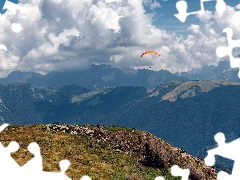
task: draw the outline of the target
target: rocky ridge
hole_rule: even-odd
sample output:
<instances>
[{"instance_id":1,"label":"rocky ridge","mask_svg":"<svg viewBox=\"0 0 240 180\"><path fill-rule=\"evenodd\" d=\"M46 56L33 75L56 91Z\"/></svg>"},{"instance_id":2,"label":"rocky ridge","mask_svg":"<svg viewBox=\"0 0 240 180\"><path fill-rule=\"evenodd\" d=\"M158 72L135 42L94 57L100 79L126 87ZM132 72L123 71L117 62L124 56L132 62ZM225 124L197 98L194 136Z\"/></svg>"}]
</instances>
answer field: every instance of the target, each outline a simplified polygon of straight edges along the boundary
<instances>
[{"instance_id":1,"label":"rocky ridge","mask_svg":"<svg viewBox=\"0 0 240 180\"><path fill-rule=\"evenodd\" d=\"M183 150L179 148L173 147L171 145L160 138L158 138L150 133L137 130L135 128L131 129L116 127L118 126L105 127L102 125L92 126L88 125L78 126L80 125L57 124L48 124L45 128L45 130L53 132L60 132L71 133L72 135L76 135L83 136L89 138L90 147L98 147L100 142L104 142L113 149L117 152L123 152L126 154L136 158L138 162L146 166L161 168L166 166L175 164L182 168L186 168L190 169L190 173L189 180L197 180L216 179L217 175L216 171L214 168L206 166L202 160L198 158L192 156Z\"/></svg>"}]
</instances>

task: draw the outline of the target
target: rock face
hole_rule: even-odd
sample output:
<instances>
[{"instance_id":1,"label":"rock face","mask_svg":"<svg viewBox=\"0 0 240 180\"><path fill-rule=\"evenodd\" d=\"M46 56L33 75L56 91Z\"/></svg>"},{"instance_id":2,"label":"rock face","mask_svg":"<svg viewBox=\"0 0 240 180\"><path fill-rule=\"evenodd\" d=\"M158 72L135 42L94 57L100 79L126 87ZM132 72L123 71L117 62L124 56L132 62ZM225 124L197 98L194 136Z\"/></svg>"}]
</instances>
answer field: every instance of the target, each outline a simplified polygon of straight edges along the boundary
<instances>
[{"instance_id":1,"label":"rock face","mask_svg":"<svg viewBox=\"0 0 240 180\"><path fill-rule=\"evenodd\" d=\"M116 126L107 127L96 125L98 126L92 126L86 125L82 126L74 125L59 125L47 125L46 130L51 131L60 131L82 136L90 137L90 147L97 147L99 142L106 142L116 153L123 152L128 155L136 158L138 162L144 165L153 167L160 168L164 167L168 165L177 165L182 168L186 168L190 169L190 174L189 179L196 180L217 179L217 174L215 169L211 167L206 166L203 161L198 158L193 157L183 150L179 148L172 147L171 145L160 138L158 138L150 133L137 130L135 128L131 129L125 128L120 128Z\"/></svg>"}]
</instances>

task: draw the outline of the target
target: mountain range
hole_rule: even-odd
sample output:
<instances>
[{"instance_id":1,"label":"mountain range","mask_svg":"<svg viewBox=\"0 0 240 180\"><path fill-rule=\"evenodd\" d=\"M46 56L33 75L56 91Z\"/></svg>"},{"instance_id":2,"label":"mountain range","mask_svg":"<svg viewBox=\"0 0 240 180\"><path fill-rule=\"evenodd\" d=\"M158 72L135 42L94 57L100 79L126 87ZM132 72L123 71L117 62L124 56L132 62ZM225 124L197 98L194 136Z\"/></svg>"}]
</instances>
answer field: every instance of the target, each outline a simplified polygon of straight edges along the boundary
<instances>
[{"instance_id":1,"label":"mountain range","mask_svg":"<svg viewBox=\"0 0 240 180\"><path fill-rule=\"evenodd\" d=\"M204 66L199 69L194 69L188 72L176 73L172 73L166 70L155 71L148 69L135 69L127 67L117 68L111 66L107 64L93 65L95 64L90 65L88 69L81 70L77 71L65 71L61 72L59 71L51 72L45 75L40 74L35 72L31 72L13 71L5 78L0 78L0 84L4 84L15 83L19 82L30 83L36 87L57 87L57 88L73 84L84 87L91 90L97 89L108 86L136 86L140 87L153 88L172 80L186 81L195 80L227 80L232 81L239 82L238 73L238 68L231 69L228 59L224 61L220 61L217 66L212 65L210 66Z\"/></svg>"},{"instance_id":2,"label":"mountain range","mask_svg":"<svg viewBox=\"0 0 240 180\"><path fill-rule=\"evenodd\" d=\"M238 98L239 98L240 84L237 74L237 69L230 69L227 65L228 61L223 61L216 66L202 67L202 69L184 73L173 74L165 70L161 70L157 72L146 69L140 70L136 70L129 68L118 69L105 64L99 65L91 65L88 70L65 72L52 72L46 75L42 75L34 72L12 72L5 78L0 79L0 121L12 124L48 124L56 122L70 124L87 124L94 125L98 124L122 126L147 131L163 139L176 147L183 149L188 153L203 160L208 150L216 146L213 136L217 133L222 132L226 135L227 142L240 137L239 127L240 109ZM220 161L225 161L227 170L233 162L217 157L217 168ZM227 77L225 72L231 72Z\"/></svg>"},{"instance_id":3,"label":"mountain range","mask_svg":"<svg viewBox=\"0 0 240 180\"><path fill-rule=\"evenodd\" d=\"M227 80L232 81L239 82L239 79L238 74L239 68L232 68L231 69L229 60L223 60L225 61L220 61L217 66L213 65L204 65L200 68L198 69L194 69L190 71L186 72L179 73L175 73L175 75L179 75L177 76L188 78L192 80Z\"/></svg>"},{"instance_id":4,"label":"mountain range","mask_svg":"<svg viewBox=\"0 0 240 180\"><path fill-rule=\"evenodd\" d=\"M5 83L14 83L19 82L30 83L37 87L61 87L74 84L80 86L84 87L91 90L100 88L108 86L131 86L150 87L154 87L162 83L167 82L171 80L180 80L187 81L189 78L180 77L169 72L165 70L160 70L158 72L146 69L135 70L131 68L125 67L121 69L115 68L109 65L105 64L96 65L92 64L88 69L84 70L75 71L53 72L43 75L33 72L26 72L14 71L9 74L6 78L1 78L0 81L1 84Z\"/></svg>"}]
</instances>

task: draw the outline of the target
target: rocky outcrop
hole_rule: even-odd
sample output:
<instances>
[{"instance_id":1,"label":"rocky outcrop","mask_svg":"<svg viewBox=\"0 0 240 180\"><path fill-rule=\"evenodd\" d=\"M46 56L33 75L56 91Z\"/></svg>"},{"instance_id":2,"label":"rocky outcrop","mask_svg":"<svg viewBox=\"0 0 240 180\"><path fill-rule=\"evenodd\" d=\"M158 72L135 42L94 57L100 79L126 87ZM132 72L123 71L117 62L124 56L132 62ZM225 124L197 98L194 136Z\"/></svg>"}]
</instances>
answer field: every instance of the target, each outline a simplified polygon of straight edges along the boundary
<instances>
[{"instance_id":1,"label":"rocky outcrop","mask_svg":"<svg viewBox=\"0 0 240 180\"><path fill-rule=\"evenodd\" d=\"M168 143L161 139L147 132L141 131L134 129L124 128L120 128L116 126L108 127L101 126L97 125L98 126L83 125L85 126L72 125L48 124L45 129L52 132L59 131L87 137L89 137L89 141L90 147L95 147L100 146L98 142L104 142L113 149L116 153L121 152L127 154L136 158L138 162L146 166L151 166L159 168L169 165L177 165L182 168L186 168L190 169L190 175L189 179L196 180L217 179L217 174L215 169L211 167L206 166L203 161L190 155L182 149L173 147Z\"/></svg>"}]
</instances>

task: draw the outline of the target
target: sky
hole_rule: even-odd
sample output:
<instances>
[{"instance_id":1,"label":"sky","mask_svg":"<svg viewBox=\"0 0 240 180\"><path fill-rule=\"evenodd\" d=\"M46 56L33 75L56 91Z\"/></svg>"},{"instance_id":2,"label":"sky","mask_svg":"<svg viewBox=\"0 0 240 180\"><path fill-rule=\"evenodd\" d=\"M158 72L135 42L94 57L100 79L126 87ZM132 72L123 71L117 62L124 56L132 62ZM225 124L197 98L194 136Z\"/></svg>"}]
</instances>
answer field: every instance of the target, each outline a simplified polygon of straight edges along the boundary
<instances>
[{"instance_id":1,"label":"sky","mask_svg":"<svg viewBox=\"0 0 240 180\"><path fill-rule=\"evenodd\" d=\"M215 51L218 46L227 46L227 41L226 34L222 32L224 28L229 27L233 29L233 39L240 39L240 16L238 21L234 18L240 6L240 0L224 0L228 7L223 14L219 15L215 10L216 1L204 2L205 13L202 15L189 15L184 23L178 20L174 15L178 13L176 6L177 0L18 0L10 0L29 11L25 12L18 10L15 14L8 10L2 11L0 18L0 44L6 45L7 51L0 48L0 77L5 77L12 71L32 71L44 74L54 71L82 70L88 68L90 64L96 64L105 63L110 64L114 67L121 67L125 66L142 69L151 66L151 70L158 71L162 69L167 70L173 73L189 71L194 68L199 68L204 65L217 65L221 59L217 56ZM188 8L187 12L200 11L200 1L196 0L187 0ZM12 23L20 23L23 29L20 33L14 32L11 28ZM141 53L147 50L154 50L160 53L161 56L147 54L141 58ZM2 9L5 1L1 1L0 8Z\"/></svg>"}]
</instances>

